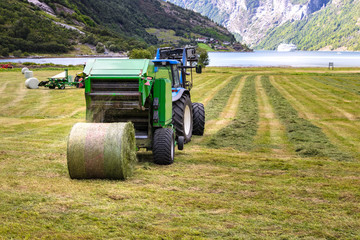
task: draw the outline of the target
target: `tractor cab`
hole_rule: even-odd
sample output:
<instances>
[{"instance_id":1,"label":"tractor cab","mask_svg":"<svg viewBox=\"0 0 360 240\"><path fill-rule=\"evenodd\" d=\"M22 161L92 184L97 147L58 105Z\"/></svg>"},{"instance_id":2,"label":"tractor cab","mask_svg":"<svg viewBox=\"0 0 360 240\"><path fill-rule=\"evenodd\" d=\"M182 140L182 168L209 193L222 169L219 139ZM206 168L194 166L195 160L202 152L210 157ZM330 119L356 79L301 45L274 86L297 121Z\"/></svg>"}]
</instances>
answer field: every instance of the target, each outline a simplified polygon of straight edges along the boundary
<instances>
[{"instance_id":1,"label":"tractor cab","mask_svg":"<svg viewBox=\"0 0 360 240\"><path fill-rule=\"evenodd\" d=\"M156 79L163 78L165 78L171 80L172 84L172 88L178 88L182 87L182 83L180 81L179 69L178 67L181 63L175 60L153 60L154 65L155 69L154 70Z\"/></svg>"},{"instance_id":2,"label":"tractor cab","mask_svg":"<svg viewBox=\"0 0 360 240\"><path fill-rule=\"evenodd\" d=\"M162 59L165 59L170 62L177 62L177 70L179 73L179 84L172 87L174 88L182 88L190 91L193 85L193 69L195 68L197 74L202 72L201 66L197 64L198 60L198 56L196 53L195 47L186 47L184 48L173 49L171 48L159 48L157 51L156 57L154 61L166 61ZM190 80L187 79L187 76L190 76ZM190 72L187 71L190 70Z\"/></svg>"}]
</instances>

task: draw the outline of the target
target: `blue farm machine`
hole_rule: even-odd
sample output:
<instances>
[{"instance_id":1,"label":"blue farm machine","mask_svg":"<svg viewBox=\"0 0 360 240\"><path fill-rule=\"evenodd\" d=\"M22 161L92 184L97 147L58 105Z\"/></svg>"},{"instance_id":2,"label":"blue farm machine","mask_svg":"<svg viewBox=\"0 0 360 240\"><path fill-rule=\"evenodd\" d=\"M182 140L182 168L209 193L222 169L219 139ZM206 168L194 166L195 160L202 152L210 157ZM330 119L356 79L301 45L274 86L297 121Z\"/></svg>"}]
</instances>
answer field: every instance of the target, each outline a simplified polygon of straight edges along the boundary
<instances>
[{"instance_id":1,"label":"blue farm machine","mask_svg":"<svg viewBox=\"0 0 360 240\"><path fill-rule=\"evenodd\" d=\"M174 163L175 147L182 151L185 144L191 141L192 135L203 135L205 124L205 112L203 104L191 102L191 91L193 84L193 69L196 69L196 73L201 73L202 69L197 63L198 59L195 48L190 47L180 49L164 48L158 49L155 60L141 59L98 59L90 60L84 68L85 82L86 116L87 123L78 123L72 128L68 142L67 158L70 177L76 179L102 178L113 179L125 179L131 175L133 164L136 160L136 151L140 149L151 150L155 164L168 165Z\"/></svg>"}]
</instances>

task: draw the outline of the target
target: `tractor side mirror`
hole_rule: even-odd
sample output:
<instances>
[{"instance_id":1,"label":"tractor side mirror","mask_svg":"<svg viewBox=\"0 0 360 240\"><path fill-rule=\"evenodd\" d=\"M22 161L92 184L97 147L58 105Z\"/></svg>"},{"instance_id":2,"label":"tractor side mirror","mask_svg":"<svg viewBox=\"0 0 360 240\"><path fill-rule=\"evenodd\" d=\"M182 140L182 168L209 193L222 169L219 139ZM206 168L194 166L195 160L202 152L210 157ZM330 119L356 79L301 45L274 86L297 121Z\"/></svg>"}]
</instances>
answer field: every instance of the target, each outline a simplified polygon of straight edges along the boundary
<instances>
[{"instance_id":1,"label":"tractor side mirror","mask_svg":"<svg viewBox=\"0 0 360 240\"><path fill-rule=\"evenodd\" d=\"M197 65L196 68L196 72L197 74L201 74L202 72L202 66L201 65Z\"/></svg>"}]
</instances>

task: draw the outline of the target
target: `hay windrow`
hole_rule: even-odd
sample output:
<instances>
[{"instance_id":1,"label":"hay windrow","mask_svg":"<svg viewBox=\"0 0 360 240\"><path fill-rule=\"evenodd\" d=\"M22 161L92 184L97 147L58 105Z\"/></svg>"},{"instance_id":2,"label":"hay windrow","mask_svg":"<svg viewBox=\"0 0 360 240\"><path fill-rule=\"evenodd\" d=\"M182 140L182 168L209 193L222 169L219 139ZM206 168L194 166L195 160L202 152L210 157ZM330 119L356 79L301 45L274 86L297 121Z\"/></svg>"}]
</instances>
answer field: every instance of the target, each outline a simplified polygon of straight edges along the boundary
<instances>
[{"instance_id":1,"label":"hay windrow","mask_svg":"<svg viewBox=\"0 0 360 240\"><path fill-rule=\"evenodd\" d=\"M311 77L316 81L322 83L326 85L331 86L335 88L354 93L360 95L360 85L356 82L350 81L347 79L336 78L328 77Z\"/></svg>"},{"instance_id":2,"label":"hay windrow","mask_svg":"<svg viewBox=\"0 0 360 240\"><path fill-rule=\"evenodd\" d=\"M303 118L299 117L298 113L291 105L270 82L268 77L262 77L261 81L264 88L269 97L270 101L274 108L275 112L286 128L286 130L289 140L295 146L295 150L301 157L327 157L338 160L350 160L351 158L349 155L342 152L334 145L330 141L320 128L314 125L309 121Z\"/></svg>"},{"instance_id":3,"label":"hay windrow","mask_svg":"<svg viewBox=\"0 0 360 240\"><path fill-rule=\"evenodd\" d=\"M241 79L242 76L236 76L231 79L228 84L221 89L209 102L206 106L206 119L209 120L214 119L219 116L227 102L231 94L234 89L238 84Z\"/></svg>"},{"instance_id":4,"label":"hay windrow","mask_svg":"<svg viewBox=\"0 0 360 240\"><path fill-rule=\"evenodd\" d=\"M94 178L103 179L119 179L124 180L131 176L133 173L134 166L137 161L136 156L136 148L134 127L132 123L77 123L73 128L70 134L68 142L68 150L67 154L68 166L70 177L74 179L90 179Z\"/></svg>"},{"instance_id":5,"label":"hay windrow","mask_svg":"<svg viewBox=\"0 0 360 240\"><path fill-rule=\"evenodd\" d=\"M224 128L218 131L210 140L207 144L208 147L217 148L230 147L239 150L243 151L250 150L254 147L254 138L257 133L259 117L258 104L256 98L257 98L255 84L255 76L251 76L247 78L241 94L241 100L236 118L232 122L231 124Z\"/></svg>"}]
</instances>

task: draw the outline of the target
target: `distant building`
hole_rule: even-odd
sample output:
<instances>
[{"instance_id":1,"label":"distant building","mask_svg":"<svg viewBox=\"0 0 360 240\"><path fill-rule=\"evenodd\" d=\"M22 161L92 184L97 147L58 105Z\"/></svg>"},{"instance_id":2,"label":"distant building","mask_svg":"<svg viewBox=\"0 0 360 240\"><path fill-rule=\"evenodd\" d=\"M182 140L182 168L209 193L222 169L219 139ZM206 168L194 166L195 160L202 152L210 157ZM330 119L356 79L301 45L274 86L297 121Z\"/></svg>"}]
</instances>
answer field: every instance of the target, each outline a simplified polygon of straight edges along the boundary
<instances>
[{"instance_id":1,"label":"distant building","mask_svg":"<svg viewBox=\"0 0 360 240\"><path fill-rule=\"evenodd\" d=\"M198 42L203 43L207 43L208 41L208 39L206 38L199 38L195 40Z\"/></svg>"},{"instance_id":2,"label":"distant building","mask_svg":"<svg viewBox=\"0 0 360 240\"><path fill-rule=\"evenodd\" d=\"M227 41L225 41L224 40L223 45L231 45L231 43Z\"/></svg>"},{"instance_id":3,"label":"distant building","mask_svg":"<svg viewBox=\"0 0 360 240\"><path fill-rule=\"evenodd\" d=\"M228 48L223 46L217 45L213 48L215 48L215 50L230 50Z\"/></svg>"},{"instance_id":4,"label":"distant building","mask_svg":"<svg viewBox=\"0 0 360 240\"><path fill-rule=\"evenodd\" d=\"M219 44L219 41L215 39L211 38L210 37L209 43L212 44Z\"/></svg>"}]
</instances>

